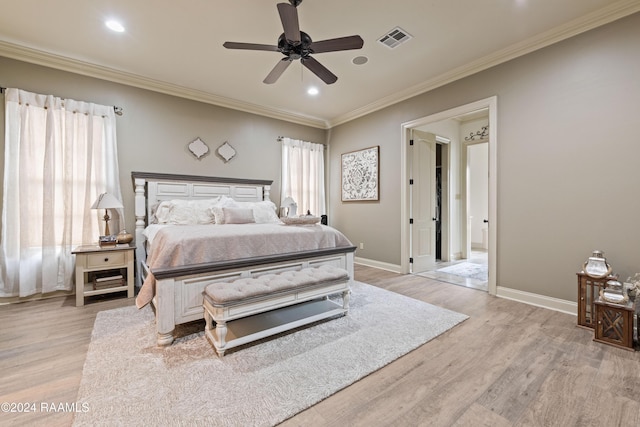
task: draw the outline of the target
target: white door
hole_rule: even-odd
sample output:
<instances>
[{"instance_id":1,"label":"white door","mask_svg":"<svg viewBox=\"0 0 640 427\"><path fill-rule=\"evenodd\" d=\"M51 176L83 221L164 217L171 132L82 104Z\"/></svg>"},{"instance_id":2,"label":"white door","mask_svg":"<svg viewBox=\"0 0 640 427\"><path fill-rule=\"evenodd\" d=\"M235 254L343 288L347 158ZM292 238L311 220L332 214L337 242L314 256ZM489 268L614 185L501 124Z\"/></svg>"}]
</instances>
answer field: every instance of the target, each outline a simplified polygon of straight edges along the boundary
<instances>
[{"instance_id":1,"label":"white door","mask_svg":"<svg viewBox=\"0 0 640 427\"><path fill-rule=\"evenodd\" d=\"M436 180L435 176L436 166L436 148L435 135L422 133L420 137L414 137L412 149L411 174L413 181L411 188L411 234L412 240L411 249L413 262L411 270L414 274L429 270L435 265L436 241Z\"/></svg>"}]
</instances>

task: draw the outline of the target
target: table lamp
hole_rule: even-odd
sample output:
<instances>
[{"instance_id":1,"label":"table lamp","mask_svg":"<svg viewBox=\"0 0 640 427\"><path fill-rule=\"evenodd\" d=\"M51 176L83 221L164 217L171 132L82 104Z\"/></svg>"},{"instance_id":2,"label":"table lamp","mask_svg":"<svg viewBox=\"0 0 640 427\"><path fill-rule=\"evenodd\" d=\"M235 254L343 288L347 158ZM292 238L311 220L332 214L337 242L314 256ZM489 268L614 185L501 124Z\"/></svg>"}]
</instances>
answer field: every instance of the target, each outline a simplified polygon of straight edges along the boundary
<instances>
[{"instance_id":1,"label":"table lamp","mask_svg":"<svg viewBox=\"0 0 640 427\"><path fill-rule=\"evenodd\" d=\"M108 209L119 209L123 208L122 203L116 198L112 195L108 193L102 193L94 203L91 207L91 209L105 209L105 213L104 217L105 223L105 236L109 236L111 234L109 228L109 222L110 218L108 213Z\"/></svg>"},{"instance_id":2,"label":"table lamp","mask_svg":"<svg viewBox=\"0 0 640 427\"><path fill-rule=\"evenodd\" d=\"M296 215L297 211L297 205L294 200L290 197L286 197L282 202L281 205L281 209L285 209L285 215L283 216L289 217L293 217Z\"/></svg>"}]
</instances>

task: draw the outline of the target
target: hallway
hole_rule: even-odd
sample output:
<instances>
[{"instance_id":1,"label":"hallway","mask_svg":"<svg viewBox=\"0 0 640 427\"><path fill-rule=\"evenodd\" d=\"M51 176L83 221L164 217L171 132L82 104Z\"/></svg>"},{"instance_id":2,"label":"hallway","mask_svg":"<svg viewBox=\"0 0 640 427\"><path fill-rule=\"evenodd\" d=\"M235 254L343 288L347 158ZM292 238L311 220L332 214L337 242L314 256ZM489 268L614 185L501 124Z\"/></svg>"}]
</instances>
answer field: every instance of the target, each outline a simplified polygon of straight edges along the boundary
<instances>
[{"instance_id":1,"label":"hallway","mask_svg":"<svg viewBox=\"0 0 640 427\"><path fill-rule=\"evenodd\" d=\"M475 289L487 292L488 288L488 252L481 250L472 250L470 258L466 259L448 262L437 262L432 270L420 273L416 273L416 275L437 280L448 283Z\"/></svg>"}]
</instances>

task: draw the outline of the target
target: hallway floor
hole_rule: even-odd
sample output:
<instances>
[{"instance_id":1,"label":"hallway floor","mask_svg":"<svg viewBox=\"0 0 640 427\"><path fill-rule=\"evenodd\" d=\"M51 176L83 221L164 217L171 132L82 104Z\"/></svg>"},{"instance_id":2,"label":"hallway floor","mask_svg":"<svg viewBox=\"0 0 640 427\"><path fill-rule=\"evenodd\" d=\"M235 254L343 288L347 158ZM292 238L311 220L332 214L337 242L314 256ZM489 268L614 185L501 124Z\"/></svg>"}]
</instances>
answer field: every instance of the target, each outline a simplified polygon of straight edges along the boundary
<instances>
[{"instance_id":1,"label":"hallway floor","mask_svg":"<svg viewBox=\"0 0 640 427\"><path fill-rule=\"evenodd\" d=\"M481 250L472 250L470 258L447 262L438 261L432 270L419 273L415 273L416 275L437 280L448 283L475 289L484 291L488 291L488 278L478 279L440 271L439 270L450 266L465 263L484 266L488 266L488 252Z\"/></svg>"}]
</instances>

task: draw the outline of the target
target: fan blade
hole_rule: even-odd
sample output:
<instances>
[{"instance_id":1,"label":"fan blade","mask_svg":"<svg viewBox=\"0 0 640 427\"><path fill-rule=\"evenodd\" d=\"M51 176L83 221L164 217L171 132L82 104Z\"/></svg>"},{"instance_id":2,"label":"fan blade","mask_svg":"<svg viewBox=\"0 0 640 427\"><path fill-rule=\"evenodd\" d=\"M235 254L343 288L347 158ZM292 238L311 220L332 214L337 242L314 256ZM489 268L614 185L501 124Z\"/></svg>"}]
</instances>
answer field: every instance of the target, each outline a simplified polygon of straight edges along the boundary
<instances>
[{"instance_id":1,"label":"fan blade","mask_svg":"<svg viewBox=\"0 0 640 427\"><path fill-rule=\"evenodd\" d=\"M274 51L278 52L279 50L277 46L273 45L257 44L252 43L230 42L226 42L222 45L228 49L238 49L249 50L270 51Z\"/></svg>"},{"instance_id":2,"label":"fan blade","mask_svg":"<svg viewBox=\"0 0 640 427\"><path fill-rule=\"evenodd\" d=\"M301 41L297 9L293 5L285 3L279 3L277 6L283 27L286 39L294 45L299 44Z\"/></svg>"},{"instance_id":3,"label":"fan blade","mask_svg":"<svg viewBox=\"0 0 640 427\"><path fill-rule=\"evenodd\" d=\"M352 36L330 39L310 43L310 47L313 53L320 53L336 51L358 49L363 48L363 39L357 35Z\"/></svg>"},{"instance_id":4,"label":"fan blade","mask_svg":"<svg viewBox=\"0 0 640 427\"><path fill-rule=\"evenodd\" d=\"M302 64L306 67L327 84L331 84L336 82L338 78L325 67L312 57L309 56L305 58L301 58Z\"/></svg>"},{"instance_id":5,"label":"fan blade","mask_svg":"<svg viewBox=\"0 0 640 427\"><path fill-rule=\"evenodd\" d=\"M280 60L272 70L263 81L264 83L268 84L272 84L276 82L282 74L288 67L291 63L291 59L285 58Z\"/></svg>"}]
</instances>

